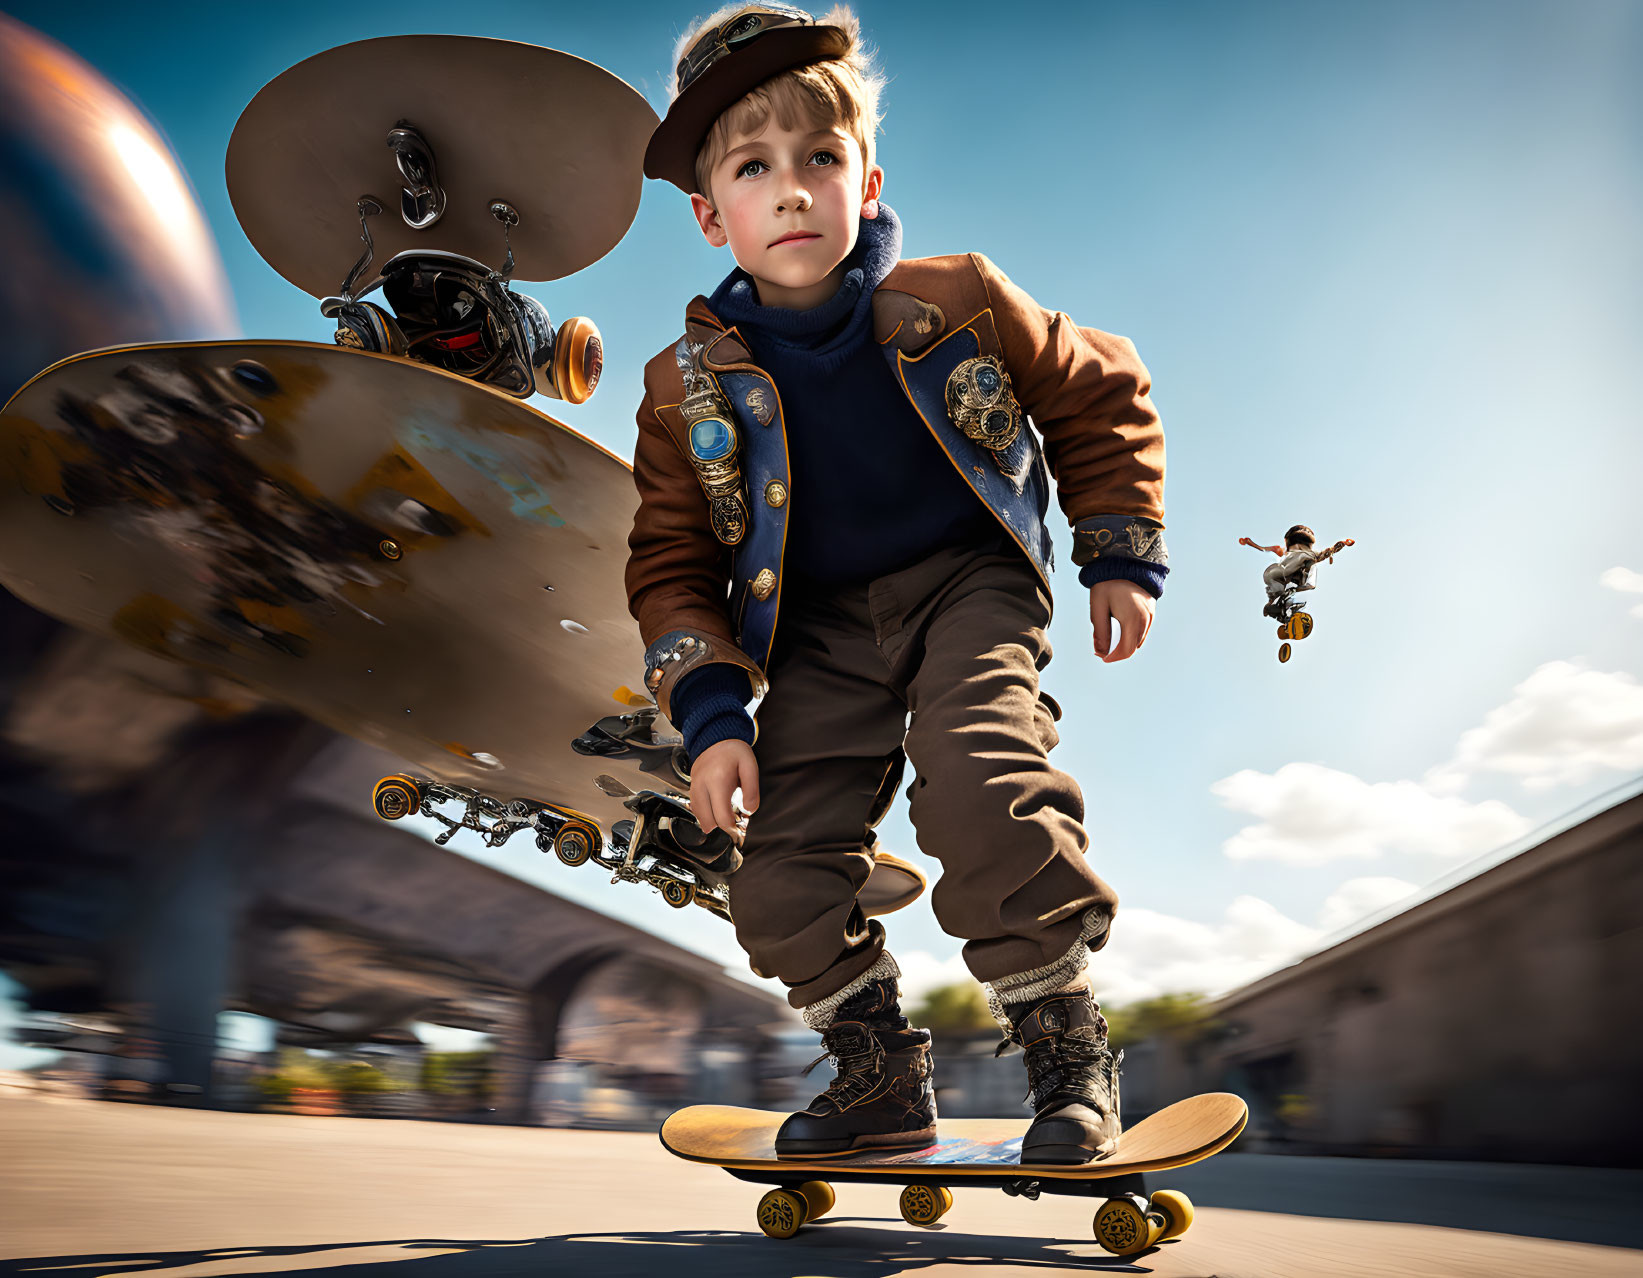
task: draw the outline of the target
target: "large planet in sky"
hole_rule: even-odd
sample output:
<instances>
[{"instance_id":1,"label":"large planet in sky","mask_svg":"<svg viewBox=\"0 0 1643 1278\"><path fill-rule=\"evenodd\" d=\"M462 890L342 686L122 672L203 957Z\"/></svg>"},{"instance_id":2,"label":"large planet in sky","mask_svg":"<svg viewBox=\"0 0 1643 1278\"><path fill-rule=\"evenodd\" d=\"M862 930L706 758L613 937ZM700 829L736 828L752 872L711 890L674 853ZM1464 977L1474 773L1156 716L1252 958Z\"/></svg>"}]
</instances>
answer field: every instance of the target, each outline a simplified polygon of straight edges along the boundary
<instances>
[{"instance_id":1,"label":"large planet in sky","mask_svg":"<svg viewBox=\"0 0 1643 1278\"><path fill-rule=\"evenodd\" d=\"M221 257L186 178L162 136L132 102L86 62L38 32L0 13L0 243L5 247L0 273L0 403L9 398L29 377L60 359L85 350L123 344L236 336L237 321Z\"/></svg>"}]
</instances>

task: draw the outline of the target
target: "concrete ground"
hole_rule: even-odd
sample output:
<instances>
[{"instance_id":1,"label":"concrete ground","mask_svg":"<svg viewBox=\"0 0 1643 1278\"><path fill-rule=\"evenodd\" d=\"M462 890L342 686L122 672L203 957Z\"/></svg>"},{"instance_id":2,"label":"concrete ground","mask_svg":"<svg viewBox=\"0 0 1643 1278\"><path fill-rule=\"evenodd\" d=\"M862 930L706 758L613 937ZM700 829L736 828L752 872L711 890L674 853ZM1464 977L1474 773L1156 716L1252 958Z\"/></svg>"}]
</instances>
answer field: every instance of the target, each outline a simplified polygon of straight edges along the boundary
<instances>
[{"instance_id":1,"label":"concrete ground","mask_svg":"<svg viewBox=\"0 0 1643 1278\"><path fill-rule=\"evenodd\" d=\"M1188 1235L1125 1261L1107 1255L1092 1241L1092 1203L1070 1198L1011 1199L994 1190L962 1189L940 1227L921 1231L900 1221L894 1187L844 1187L833 1214L785 1243L764 1238L753 1219L760 1188L667 1155L653 1135L180 1111L73 1101L0 1099L0 1273L80 1278L137 1273L183 1278L322 1270L367 1278L490 1278L503 1275L712 1275L716 1278L888 1278L892 1275L1058 1275L1095 1272L1261 1278L1317 1278L1336 1275L1484 1278L1642 1275L1643 1174L1228 1155L1152 1182L1185 1189L1200 1202L1199 1217Z\"/></svg>"}]
</instances>

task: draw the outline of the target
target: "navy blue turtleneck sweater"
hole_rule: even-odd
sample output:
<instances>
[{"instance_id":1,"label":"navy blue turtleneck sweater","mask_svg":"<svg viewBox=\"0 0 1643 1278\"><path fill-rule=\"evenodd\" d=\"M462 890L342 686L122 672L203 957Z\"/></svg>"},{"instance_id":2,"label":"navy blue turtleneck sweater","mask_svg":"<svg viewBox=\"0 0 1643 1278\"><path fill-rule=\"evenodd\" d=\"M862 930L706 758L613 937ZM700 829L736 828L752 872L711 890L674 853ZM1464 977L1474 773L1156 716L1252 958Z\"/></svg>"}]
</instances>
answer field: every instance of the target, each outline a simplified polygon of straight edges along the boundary
<instances>
[{"instance_id":1,"label":"navy blue turtleneck sweater","mask_svg":"<svg viewBox=\"0 0 1643 1278\"><path fill-rule=\"evenodd\" d=\"M872 294L899 259L902 227L892 211L881 202L879 218L863 221L837 294L816 308L802 311L760 305L753 279L738 267L708 300L719 319L735 326L778 389L785 420L791 475L788 534L783 559L783 594L863 583L909 566L944 546L986 544L1003 536L996 519L959 474L898 386L872 333ZM683 678L672 694L673 717L691 758L721 739L753 740L753 726L745 708L750 692L745 674L731 667L715 664ZM1155 596L1162 592L1162 572L1150 566L1108 559L1087 565L1080 576L1086 586L1115 575L1137 580Z\"/></svg>"},{"instance_id":2,"label":"navy blue turtleneck sweater","mask_svg":"<svg viewBox=\"0 0 1643 1278\"><path fill-rule=\"evenodd\" d=\"M708 300L711 310L743 335L757 364L773 377L785 414L791 478L788 532L783 558L784 592L865 582L909 566L941 546L980 543L998 536L998 521L976 497L899 388L873 335L872 294L899 259L901 228L892 211L882 205L877 219L864 220L837 294L817 308L801 311L760 305L752 279L738 268Z\"/></svg>"}]
</instances>

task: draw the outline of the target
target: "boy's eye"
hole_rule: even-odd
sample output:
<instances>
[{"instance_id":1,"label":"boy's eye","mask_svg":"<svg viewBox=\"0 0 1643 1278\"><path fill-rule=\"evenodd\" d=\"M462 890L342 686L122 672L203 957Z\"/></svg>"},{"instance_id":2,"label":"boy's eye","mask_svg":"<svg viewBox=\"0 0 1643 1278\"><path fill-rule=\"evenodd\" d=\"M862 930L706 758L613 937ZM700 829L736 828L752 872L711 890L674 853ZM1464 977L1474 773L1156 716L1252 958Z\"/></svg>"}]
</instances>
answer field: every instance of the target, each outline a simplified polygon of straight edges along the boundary
<instances>
[{"instance_id":1,"label":"boy's eye","mask_svg":"<svg viewBox=\"0 0 1643 1278\"><path fill-rule=\"evenodd\" d=\"M739 167L737 171L736 177L753 176L767 167L762 160L749 160Z\"/></svg>"},{"instance_id":2,"label":"boy's eye","mask_svg":"<svg viewBox=\"0 0 1643 1278\"><path fill-rule=\"evenodd\" d=\"M835 164L838 161L836 155L830 150L823 149L816 152L811 158L811 162L816 164L827 165Z\"/></svg>"}]
</instances>

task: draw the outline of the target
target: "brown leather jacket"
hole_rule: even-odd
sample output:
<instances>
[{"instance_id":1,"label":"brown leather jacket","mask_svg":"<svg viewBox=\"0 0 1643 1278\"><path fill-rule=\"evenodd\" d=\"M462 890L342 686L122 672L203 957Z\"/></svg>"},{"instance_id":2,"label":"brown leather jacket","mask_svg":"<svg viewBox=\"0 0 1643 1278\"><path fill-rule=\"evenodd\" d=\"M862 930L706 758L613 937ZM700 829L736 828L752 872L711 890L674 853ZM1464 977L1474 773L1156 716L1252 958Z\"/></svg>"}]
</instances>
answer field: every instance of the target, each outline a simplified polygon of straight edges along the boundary
<instances>
[{"instance_id":1,"label":"brown leather jacket","mask_svg":"<svg viewBox=\"0 0 1643 1278\"><path fill-rule=\"evenodd\" d=\"M1164 445L1160 421L1149 398L1150 378L1128 339L1076 325L1065 313L1046 311L982 255L972 254L901 261L874 293L874 333L909 397L956 466L1046 577L1052 555L1048 535L1029 514L987 495L999 490L998 476L984 473L940 404L940 386L951 364L965 354L995 355L1002 361L1022 408L1036 427L1062 510L1075 529L1074 563L1112 553L1161 562L1162 501ZM766 520L764 560L736 572L750 580L732 582L737 556L714 537L706 498L690 457L688 426L679 410L685 384L672 347L647 363L633 471L640 501L631 537L625 588L648 649L646 683L666 714L669 694L681 675L704 664L727 662L747 669L758 693L780 603L781 548L786 512L762 509L761 488L748 494L751 523ZM763 387L736 404L738 415L754 409L759 423L770 426L772 394L780 437L779 466L785 466L785 429L778 391L752 361L746 345L697 296L686 309L686 336L706 347L701 364L723 380ZM743 645L750 605L765 616L752 642ZM771 541L768 521L783 522ZM769 569L755 584L752 568Z\"/></svg>"}]
</instances>

